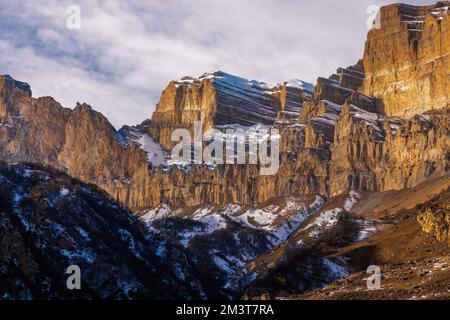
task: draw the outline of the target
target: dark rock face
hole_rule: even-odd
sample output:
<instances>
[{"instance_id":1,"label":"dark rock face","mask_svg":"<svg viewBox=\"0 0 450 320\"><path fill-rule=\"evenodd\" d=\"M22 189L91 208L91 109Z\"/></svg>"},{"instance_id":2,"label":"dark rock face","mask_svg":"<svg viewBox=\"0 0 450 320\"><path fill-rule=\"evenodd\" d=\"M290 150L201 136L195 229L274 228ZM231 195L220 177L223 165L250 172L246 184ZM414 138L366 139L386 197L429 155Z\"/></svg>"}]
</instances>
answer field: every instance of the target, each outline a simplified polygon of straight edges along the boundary
<instances>
[{"instance_id":1,"label":"dark rock face","mask_svg":"<svg viewBox=\"0 0 450 320\"><path fill-rule=\"evenodd\" d=\"M2 165L0 165L0 299L70 299L74 298L91 299L191 299L214 296L211 289L204 291L203 285L196 277L196 273L189 267L183 251L173 247L159 237L147 232L137 219L128 212L122 209L102 192L74 180L62 174L22 165ZM65 283L69 275L65 273L69 265L78 265L81 270L81 290L68 290Z\"/></svg>"}]
</instances>

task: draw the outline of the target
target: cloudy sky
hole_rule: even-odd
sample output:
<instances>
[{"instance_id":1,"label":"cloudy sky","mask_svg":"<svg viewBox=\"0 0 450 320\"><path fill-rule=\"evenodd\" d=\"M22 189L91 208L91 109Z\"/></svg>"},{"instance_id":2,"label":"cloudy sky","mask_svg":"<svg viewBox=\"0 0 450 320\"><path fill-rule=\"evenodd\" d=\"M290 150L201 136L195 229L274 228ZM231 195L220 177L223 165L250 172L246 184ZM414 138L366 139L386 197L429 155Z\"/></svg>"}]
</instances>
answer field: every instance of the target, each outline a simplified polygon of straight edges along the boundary
<instances>
[{"instance_id":1,"label":"cloudy sky","mask_svg":"<svg viewBox=\"0 0 450 320\"><path fill-rule=\"evenodd\" d=\"M67 107L74 107L77 101L87 103L107 116L116 127L126 124L136 124L150 117L161 92L169 81L187 75L198 76L206 71L221 70L248 78L273 83L296 78L315 83L317 76L328 76L338 67L353 64L362 56L367 29L367 21L373 13L372 7L394 2L386 0L184 0L112 1L72 0L68 1L44 0L36 1L0 0L0 74L8 74L31 85L34 96L52 96ZM80 9L80 29L76 24L74 5ZM407 0L412 4L428 4L434 1Z\"/></svg>"}]
</instances>

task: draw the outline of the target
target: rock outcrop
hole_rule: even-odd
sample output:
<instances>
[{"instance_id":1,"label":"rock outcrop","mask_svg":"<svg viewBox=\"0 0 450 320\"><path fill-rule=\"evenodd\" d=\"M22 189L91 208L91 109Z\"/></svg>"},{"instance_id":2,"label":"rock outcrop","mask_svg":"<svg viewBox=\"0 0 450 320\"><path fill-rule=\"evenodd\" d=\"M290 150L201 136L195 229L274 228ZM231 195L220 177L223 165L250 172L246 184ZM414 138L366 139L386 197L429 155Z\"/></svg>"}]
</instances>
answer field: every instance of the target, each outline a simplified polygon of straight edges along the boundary
<instances>
[{"instance_id":1,"label":"rock outcrop","mask_svg":"<svg viewBox=\"0 0 450 320\"><path fill-rule=\"evenodd\" d=\"M449 194L448 192L435 199L428 204L423 206L419 212L417 218L422 227L423 231L432 235L439 241L446 242L450 245L450 203Z\"/></svg>"},{"instance_id":2,"label":"rock outcrop","mask_svg":"<svg viewBox=\"0 0 450 320\"><path fill-rule=\"evenodd\" d=\"M372 191L400 190L413 187L431 176L438 176L449 171L450 167L449 149L450 137L448 129L450 125L450 114L449 110L434 111L423 115L417 115L408 120L397 118L387 118L375 113L369 113L355 106L345 106L337 124L331 164L332 170L330 180L330 195L337 195L350 188Z\"/></svg>"},{"instance_id":3,"label":"rock outcrop","mask_svg":"<svg viewBox=\"0 0 450 320\"><path fill-rule=\"evenodd\" d=\"M18 164L12 165L0 164L0 300L97 299L198 299L209 297L217 298L222 296L216 294L207 281L202 280L189 264L183 249L174 247L158 236L150 232L129 212L123 209L95 187L83 184L55 170ZM81 290L69 290L66 284L69 277L75 273L72 269L67 275L68 266L77 265L81 271Z\"/></svg>"},{"instance_id":4,"label":"rock outcrop","mask_svg":"<svg viewBox=\"0 0 450 320\"><path fill-rule=\"evenodd\" d=\"M364 66L366 74L363 92L368 95L381 99L380 108L389 116L395 116L410 118L416 114L425 112L429 110L448 107L449 103L450 41L450 17L449 10L450 2L446 1L429 6L413 6L401 4L395 4L380 8L380 28L374 27L369 33L365 47L364 60Z\"/></svg>"},{"instance_id":5,"label":"rock outcrop","mask_svg":"<svg viewBox=\"0 0 450 320\"><path fill-rule=\"evenodd\" d=\"M364 77L364 71L361 60L356 65L338 69L336 74L332 75L328 78L319 77L314 91L312 101L303 103L304 105L300 113L299 120L300 123L305 123L312 118L316 117L318 112L319 112L328 106L330 102L335 105L343 105L350 96L356 93L358 89L362 86Z\"/></svg>"},{"instance_id":6,"label":"rock outcrop","mask_svg":"<svg viewBox=\"0 0 450 320\"><path fill-rule=\"evenodd\" d=\"M122 138L103 115L93 110L90 106L78 104L73 110L63 107L52 98L46 97L37 99L32 97L29 86L8 76L0 76L0 160L11 162L27 162L48 165L61 170L81 180L98 186L124 205L131 208L145 207L151 204L146 202L148 189L148 168L147 155L137 147L126 145Z\"/></svg>"},{"instance_id":7,"label":"rock outcrop","mask_svg":"<svg viewBox=\"0 0 450 320\"><path fill-rule=\"evenodd\" d=\"M237 203L247 205L264 202L273 197L278 197L294 194L318 194L328 197L336 196L350 189L373 191L399 190L413 187L430 177L447 173L450 169L450 135L448 129L450 125L449 110L443 109L406 119L386 116L378 108L378 101L357 91L364 77L361 62L354 66L338 70L339 75L333 75L328 79L320 78L312 96L312 100L304 103L297 121L279 119L275 125L280 131L280 168L275 176L261 176L257 166L247 165L233 166L221 165L212 170L205 166L196 166L190 170L182 170L174 168L168 171L156 171L151 174L151 196L155 203L165 202L177 207L198 205L204 203L218 204ZM344 79L349 72L353 72L352 81Z\"/></svg>"},{"instance_id":8,"label":"rock outcrop","mask_svg":"<svg viewBox=\"0 0 450 320\"><path fill-rule=\"evenodd\" d=\"M310 84L299 80L292 80L278 85L270 86L262 82L252 81L225 73L221 71L207 73L197 78L185 77L178 81L172 81L164 90L152 116L152 125L149 132L151 137L166 149L171 149L174 145L171 139L171 134L175 129L182 128L192 129L195 121L201 121L205 131L219 125L232 124L251 125L263 123L262 124L272 125L280 112L282 117L297 117L303 102L310 98L311 93L314 87Z\"/></svg>"}]
</instances>

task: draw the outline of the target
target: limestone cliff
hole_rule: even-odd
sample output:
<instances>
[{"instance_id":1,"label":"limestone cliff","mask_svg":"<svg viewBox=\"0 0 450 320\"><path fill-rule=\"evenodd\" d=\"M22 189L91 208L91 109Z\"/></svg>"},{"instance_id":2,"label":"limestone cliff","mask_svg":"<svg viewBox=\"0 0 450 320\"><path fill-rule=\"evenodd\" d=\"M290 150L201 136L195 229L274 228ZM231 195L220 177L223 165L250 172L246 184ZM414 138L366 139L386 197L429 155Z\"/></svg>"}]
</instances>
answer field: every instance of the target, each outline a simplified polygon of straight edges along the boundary
<instances>
[{"instance_id":1,"label":"limestone cliff","mask_svg":"<svg viewBox=\"0 0 450 320\"><path fill-rule=\"evenodd\" d=\"M450 2L446 1L429 6L414 6L399 4L394 4L381 8L380 15L381 24L379 28L374 27L369 33L365 47L364 60L364 66L366 74L363 91L367 95L382 99L380 107L387 115L410 118L416 114L425 112L429 110L449 107L450 39L450 15L448 11Z\"/></svg>"},{"instance_id":2,"label":"limestone cliff","mask_svg":"<svg viewBox=\"0 0 450 320\"><path fill-rule=\"evenodd\" d=\"M149 134L166 149L172 148L171 135L174 129L181 128L192 129L195 121L202 121L203 129L207 130L219 125L232 124L252 125L260 123L272 125L280 112L282 117L296 117L300 110L302 103L309 98L313 89L312 85L299 80L291 80L278 85L271 86L262 82L252 81L225 73L221 71L207 73L197 78L185 77L178 81L172 81L164 90L152 116L152 124Z\"/></svg>"},{"instance_id":3,"label":"limestone cliff","mask_svg":"<svg viewBox=\"0 0 450 320\"><path fill-rule=\"evenodd\" d=\"M450 155L449 151L450 137L448 129L450 125L450 114L448 110L435 111L429 114L417 115L408 120L385 117L375 113L369 113L353 105L346 105L336 126L335 137L331 162L330 195L338 195L348 188L373 191L399 190L414 187L429 177L447 173L450 168Z\"/></svg>"},{"instance_id":4,"label":"limestone cliff","mask_svg":"<svg viewBox=\"0 0 450 320\"><path fill-rule=\"evenodd\" d=\"M51 97L37 98L31 97L31 91L28 85L17 81L8 76L0 76L0 160L11 162L28 162L49 165L66 172L83 181L97 185L123 204L131 208L144 207L150 205L147 201L148 183L148 167L146 154L138 148L124 144L116 131L104 116L93 110L87 105L79 105L73 110L64 108Z\"/></svg>"},{"instance_id":5,"label":"limestone cliff","mask_svg":"<svg viewBox=\"0 0 450 320\"><path fill-rule=\"evenodd\" d=\"M272 176L260 176L257 167L248 165L234 166L223 165L211 170L206 166L198 166L188 171L172 168L169 172L156 170L150 178L152 188L151 195L155 203L165 202L177 207L211 203L215 204L238 203L247 205L264 202L271 198L293 194L320 194L328 197L338 195L349 189L372 191L398 190L413 187L430 177L447 173L450 169L449 135L450 120L449 109L443 109L405 119L388 116L378 111L376 99L357 92L364 76L361 62L354 66L337 70L341 75L333 75L329 78L320 78L312 96L312 100L304 103L299 116L300 121L286 120L279 119L274 125L280 130L280 167L278 173ZM353 81L351 85L347 85L345 79L346 70L354 70L360 82Z\"/></svg>"},{"instance_id":6,"label":"limestone cliff","mask_svg":"<svg viewBox=\"0 0 450 320\"><path fill-rule=\"evenodd\" d=\"M163 92L151 120L136 127L125 127L117 132L104 117L86 105L79 105L73 110L64 108L51 98L32 98L30 87L7 76L0 77L0 160L11 162L34 162L54 166L83 181L95 184L126 206L138 210L165 202L175 207L235 203L246 205L264 202L274 197L301 194L317 194L330 197L351 189L375 191L410 188L431 177L447 174L450 170L450 120L448 104L448 16L446 2L434 6L418 7L394 5L381 9L381 28L370 30L363 60L352 66L340 69L328 78L319 78L315 87L299 80L289 81L273 86L257 81L251 81L222 72L207 73L197 78L186 77L170 83ZM280 129L280 166L276 175L260 176L258 165L174 165L167 161L168 153L172 146L171 135L175 128L193 129L193 122L203 121L203 130L231 125L248 126L261 123Z\"/></svg>"}]
</instances>

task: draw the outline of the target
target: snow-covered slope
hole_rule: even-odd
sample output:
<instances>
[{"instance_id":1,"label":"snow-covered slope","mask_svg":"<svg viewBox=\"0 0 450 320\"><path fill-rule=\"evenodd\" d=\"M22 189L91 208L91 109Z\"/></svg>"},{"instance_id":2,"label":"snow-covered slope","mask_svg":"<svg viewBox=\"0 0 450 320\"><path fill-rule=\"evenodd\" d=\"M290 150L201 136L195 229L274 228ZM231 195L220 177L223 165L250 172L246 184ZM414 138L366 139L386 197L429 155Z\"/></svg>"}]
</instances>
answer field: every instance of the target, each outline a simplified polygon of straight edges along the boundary
<instances>
[{"instance_id":1,"label":"snow-covered slope","mask_svg":"<svg viewBox=\"0 0 450 320\"><path fill-rule=\"evenodd\" d=\"M174 247L153 233L146 231L137 218L108 198L106 194L94 187L82 184L74 179L52 170L18 164L6 165L0 163L0 299L37 299L42 300L55 299L197 299L220 297L219 293L206 282L201 281L185 259L185 249ZM65 270L72 265L80 266L82 274L82 290L68 290L65 285L68 277Z\"/></svg>"},{"instance_id":2,"label":"snow-covered slope","mask_svg":"<svg viewBox=\"0 0 450 320\"><path fill-rule=\"evenodd\" d=\"M201 265L207 269L209 273L217 274L218 284L225 290L230 290L235 293L239 292L254 275L250 274L247 265L262 254L269 251L286 240L302 223L323 206L324 200L321 196L284 199L274 203L262 206L246 207L232 204L222 207L207 206L198 208L189 208L172 210L166 205L162 205L143 214L140 219L149 229L172 242L180 245L187 250L203 257L204 261Z\"/></svg>"},{"instance_id":3,"label":"snow-covered slope","mask_svg":"<svg viewBox=\"0 0 450 320\"><path fill-rule=\"evenodd\" d=\"M149 163L154 167L165 166L169 160L169 156L167 152L163 149L161 145L153 140L147 133L141 131L138 127L132 126L125 126L120 130L119 134L123 139L126 145L132 144L136 145L146 153L148 158Z\"/></svg>"},{"instance_id":4,"label":"snow-covered slope","mask_svg":"<svg viewBox=\"0 0 450 320\"><path fill-rule=\"evenodd\" d=\"M215 125L234 124L252 125L261 123L264 124L272 124L277 117L279 111L283 111L293 113L298 116L302 103L310 97L314 89L314 85L297 79L286 81L280 84L269 84L254 80L250 80L221 71L214 71L216 72L206 73L201 76L196 78L190 77L185 77L181 80L173 82L176 88L185 87L192 88L196 86L204 86L206 81L210 81L215 90L216 101L215 120Z\"/></svg>"}]
</instances>

